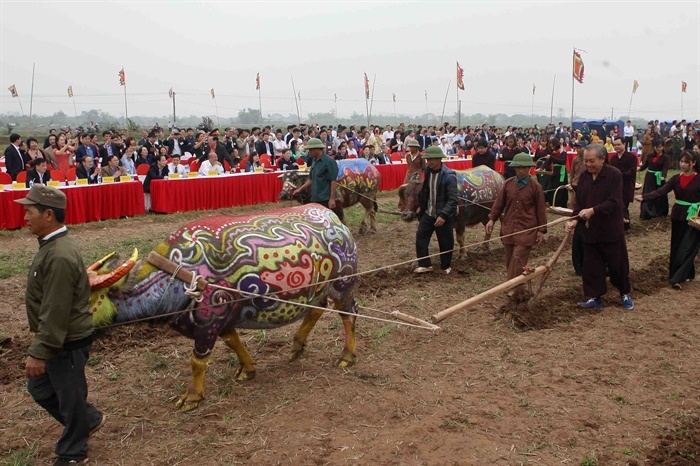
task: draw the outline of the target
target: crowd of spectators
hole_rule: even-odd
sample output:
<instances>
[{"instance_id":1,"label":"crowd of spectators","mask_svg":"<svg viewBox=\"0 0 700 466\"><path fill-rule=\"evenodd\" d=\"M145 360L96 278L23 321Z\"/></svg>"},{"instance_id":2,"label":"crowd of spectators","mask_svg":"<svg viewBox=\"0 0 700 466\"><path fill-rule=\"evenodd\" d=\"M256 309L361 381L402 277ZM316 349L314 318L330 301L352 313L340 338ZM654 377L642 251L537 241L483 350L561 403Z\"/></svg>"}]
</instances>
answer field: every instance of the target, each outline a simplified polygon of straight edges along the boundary
<instances>
[{"instance_id":1,"label":"crowd of spectators","mask_svg":"<svg viewBox=\"0 0 700 466\"><path fill-rule=\"evenodd\" d=\"M185 176L191 171L203 176L240 171L284 170L295 169L312 163L305 150L305 143L311 138L319 138L326 147L326 153L337 160L362 157L375 164L386 164L405 156L411 145L421 152L431 146L438 146L448 158L472 158L475 165L487 165L493 168L496 160L510 161L518 153L527 153L537 161L541 170L553 172L564 163L559 158L561 153L573 151L579 142L600 143L612 151L612 141L618 137L623 138L628 149L636 147L642 158L654 152L654 142L662 139L675 168L683 150L697 150L700 122L689 123L682 119L671 123L650 121L645 130L635 130L629 121L623 128L613 125L591 129L586 122L576 131L561 123L544 127L493 127L487 124L457 128L449 124L406 126L357 126L289 125L284 131L273 126L246 128L225 128L222 133L216 128L209 130L171 128L168 135L157 125L136 138L117 131L102 131L100 142L98 133L89 131L51 130L42 145L33 137L25 141L17 134L12 134L5 155L6 170L14 180L21 171L29 171L40 163L45 163L49 171L55 169L65 173L72 168L76 168L76 178L87 178L89 183L97 183L102 176L136 175L140 165L156 166L160 156L165 156L167 172ZM513 174L506 168L506 177ZM152 172L164 173L163 168Z\"/></svg>"}]
</instances>

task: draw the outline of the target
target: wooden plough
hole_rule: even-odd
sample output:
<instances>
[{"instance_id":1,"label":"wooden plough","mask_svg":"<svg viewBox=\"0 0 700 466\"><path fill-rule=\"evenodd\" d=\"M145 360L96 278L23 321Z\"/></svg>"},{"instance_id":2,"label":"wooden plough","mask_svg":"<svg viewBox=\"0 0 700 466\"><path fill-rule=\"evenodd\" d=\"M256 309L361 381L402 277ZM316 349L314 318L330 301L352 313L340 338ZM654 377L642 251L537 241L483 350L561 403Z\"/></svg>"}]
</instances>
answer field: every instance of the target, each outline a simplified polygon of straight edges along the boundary
<instances>
[{"instance_id":1,"label":"wooden plough","mask_svg":"<svg viewBox=\"0 0 700 466\"><path fill-rule=\"evenodd\" d=\"M450 316L459 312L470 309L479 304L507 291L529 282L538 277L542 277L533 292L533 297L530 301L530 304L541 290L544 283L549 276L555 264L565 247L567 242L571 236L571 232L567 232L558 248L545 265L539 266L528 273L525 273L457 304L435 314L431 316L431 323L436 324ZM550 226L570 220L570 217L563 217L548 224Z\"/></svg>"}]
</instances>

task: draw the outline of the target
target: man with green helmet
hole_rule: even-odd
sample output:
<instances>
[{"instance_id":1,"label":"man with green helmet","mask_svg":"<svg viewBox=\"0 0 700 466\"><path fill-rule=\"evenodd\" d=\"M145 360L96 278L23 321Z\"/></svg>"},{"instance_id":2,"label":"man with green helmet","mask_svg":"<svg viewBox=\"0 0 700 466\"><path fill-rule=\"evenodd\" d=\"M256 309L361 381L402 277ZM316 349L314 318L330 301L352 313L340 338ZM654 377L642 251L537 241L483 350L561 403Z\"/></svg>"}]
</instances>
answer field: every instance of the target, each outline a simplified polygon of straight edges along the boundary
<instances>
[{"instance_id":1,"label":"man with green helmet","mask_svg":"<svg viewBox=\"0 0 700 466\"><path fill-rule=\"evenodd\" d=\"M317 138L310 138L306 145L306 149L308 154L313 160L308 180L300 187L295 190L293 195L297 195L310 187L311 189L310 202L315 202L331 209L335 209L335 194L337 185L338 167L337 162L324 152L325 146L321 140Z\"/></svg>"},{"instance_id":2,"label":"man with green helmet","mask_svg":"<svg viewBox=\"0 0 700 466\"><path fill-rule=\"evenodd\" d=\"M547 231L546 205L542 186L529 174L530 168L536 166L529 154L519 153L513 157L510 167L514 169L516 175L506 180L489 215L489 221L486 226L487 234L491 234L495 220L499 219L504 211L505 215L501 222L502 227L501 234L505 252L505 259L508 281L522 274L527 264L532 246L542 241Z\"/></svg>"}]
</instances>

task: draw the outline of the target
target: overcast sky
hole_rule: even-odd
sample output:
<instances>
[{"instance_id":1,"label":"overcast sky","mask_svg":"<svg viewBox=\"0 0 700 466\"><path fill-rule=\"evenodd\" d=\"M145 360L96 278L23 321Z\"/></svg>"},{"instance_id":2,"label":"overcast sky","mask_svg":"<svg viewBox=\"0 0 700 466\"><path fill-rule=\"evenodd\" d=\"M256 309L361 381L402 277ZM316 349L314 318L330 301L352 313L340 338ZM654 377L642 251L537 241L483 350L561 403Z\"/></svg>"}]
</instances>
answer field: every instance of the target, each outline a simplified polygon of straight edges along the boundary
<instances>
[{"instance_id":1,"label":"overcast sky","mask_svg":"<svg viewBox=\"0 0 700 466\"><path fill-rule=\"evenodd\" d=\"M29 110L32 66L35 62L34 114L49 115L60 110L71 116L74 110L66 88L73 86L77 111L97 109L124 116L124 88L119 86L117 74L123 65L126 73L129 115L163 116L173 112L168 90L174 88L178 115L214 115L215 108L209 92L214 87L220 117L234 116L244 107L259 108L254 76L261 72L263 113L296 113L290 76L301 95L302 113L331 111L336 93L339 116L365 112L363 72L375 79L373 113L393 114L392 94L396 94L397 113L418 115L426 112L425 90L429 112L440 114L450 79L446 113L457 111L456 60L465 68L465 91L459 91L463 113L530 114L533 82L535 114L548 115L555 74L554 114L571 115L572 47L584 49L585 83L575 85L575 114L593 118L626 115L634 79L640 82L632 103L633 117L678 119L681 113L681 81L687 82L687 93L683 95L684 117L696 120L700 113L700 2L517 2L393 3L311 2L272 3L108 2L13 2L2 0L0 4L0 113L19 112L19 102L6 88L15 83L26 114Z\"/></svg>"}]
</instances>

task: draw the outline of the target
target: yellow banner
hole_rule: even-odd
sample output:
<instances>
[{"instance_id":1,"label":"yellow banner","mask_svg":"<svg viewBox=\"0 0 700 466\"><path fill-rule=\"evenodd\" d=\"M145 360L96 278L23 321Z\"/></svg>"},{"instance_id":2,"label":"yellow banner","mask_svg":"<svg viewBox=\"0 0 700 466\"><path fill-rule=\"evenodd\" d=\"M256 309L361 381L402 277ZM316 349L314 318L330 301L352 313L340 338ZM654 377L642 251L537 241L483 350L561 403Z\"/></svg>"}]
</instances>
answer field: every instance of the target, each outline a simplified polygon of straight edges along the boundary
<instances>
[{"instance_id":1,"label":"yellow banner","mask_svg":"<svg viewBox=\"0 0 700 466\"><path fill-rule=\"evenodd\" d=\"M111 177L103 177L102 179L102 183L113 183L115 180L113 176Z\"/></svg>"}]
</instances>

